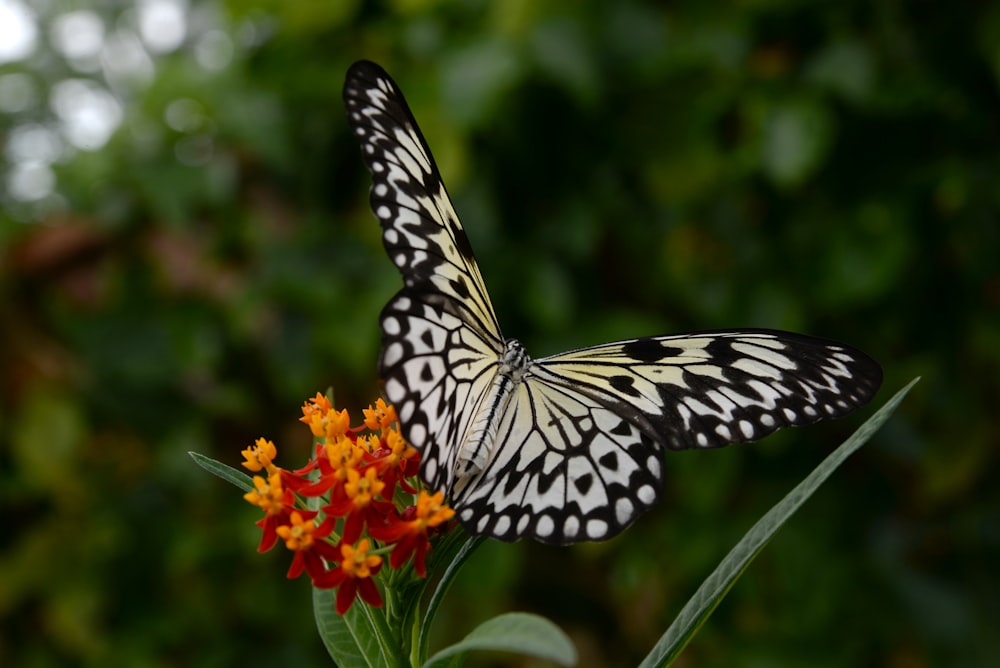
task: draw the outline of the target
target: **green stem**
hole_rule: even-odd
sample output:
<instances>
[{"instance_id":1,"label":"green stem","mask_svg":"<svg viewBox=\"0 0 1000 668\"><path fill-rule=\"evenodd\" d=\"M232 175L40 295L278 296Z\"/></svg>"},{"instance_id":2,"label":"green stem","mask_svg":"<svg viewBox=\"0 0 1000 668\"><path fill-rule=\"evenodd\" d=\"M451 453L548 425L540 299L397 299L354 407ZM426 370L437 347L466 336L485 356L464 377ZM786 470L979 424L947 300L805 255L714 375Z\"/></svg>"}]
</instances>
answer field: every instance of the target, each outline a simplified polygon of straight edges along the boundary
<instances>
[{"instance_id":1,"label":"green stem","mask_svg":"<svg viewBox=\"0 0 1000 668\"><path fill-rule=\"evenodd\" d=\"M388 615L359 601L356 603L361 603L360 608L367 617L375 632L378 644L381 650L382 655L390 666L405 666L403 657L401 653L402 647L401 637L396 637L386 620Z\"/></svg>"}]
</instances>

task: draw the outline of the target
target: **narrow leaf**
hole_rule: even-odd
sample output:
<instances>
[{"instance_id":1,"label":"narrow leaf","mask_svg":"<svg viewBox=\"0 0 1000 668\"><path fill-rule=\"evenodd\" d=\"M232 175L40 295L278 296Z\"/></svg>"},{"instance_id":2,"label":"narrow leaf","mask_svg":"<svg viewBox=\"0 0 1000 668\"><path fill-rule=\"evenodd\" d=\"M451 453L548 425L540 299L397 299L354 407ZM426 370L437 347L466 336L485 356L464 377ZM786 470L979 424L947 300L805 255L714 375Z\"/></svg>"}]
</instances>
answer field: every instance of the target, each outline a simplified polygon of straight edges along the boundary
<instances>
[{"instance_id":1,"label":"narrow leaf","mask_svg":"<svg viewBox=\"0 0 1000 668\"><path fill-rule=\"evenodd\" d=\"M640 668L649 668L668 665L673 662L749 564L776 532L802 504L845 460L871 437L891 415L906 394L920 378L916 378L894 396L849 438L822 462L783 499L762 517L729 553L716 569L702 584L642 663Z\"/></svg>"},{"instance_id":2,"label":"narrow leaf","mask_svg":"<svg viewBox=\"0 0 1000 668\"><path fill-rule=\"evenodd\" d=\"M253 481L251 477L236 469L220 462L195 452L188 453L197 464L205 470L232 484L246 492L254 489Z\"/></svg>"},{"instance_id":3,"label":"narrow leaf","mask_svg":"<svg viewBox=\"0 0 1000 668\"><path fill-rule=\"evenodd\" d=\"M553 623L543 617L526 613L507 613L488 620L469 633L463 640L440 651L424 664L424 668L441 668L452 664L451 659L472 650L508 651L544 659L566 666L574 665L577 659L575 648L567 635Z\"/></svg>"}]
</instances>

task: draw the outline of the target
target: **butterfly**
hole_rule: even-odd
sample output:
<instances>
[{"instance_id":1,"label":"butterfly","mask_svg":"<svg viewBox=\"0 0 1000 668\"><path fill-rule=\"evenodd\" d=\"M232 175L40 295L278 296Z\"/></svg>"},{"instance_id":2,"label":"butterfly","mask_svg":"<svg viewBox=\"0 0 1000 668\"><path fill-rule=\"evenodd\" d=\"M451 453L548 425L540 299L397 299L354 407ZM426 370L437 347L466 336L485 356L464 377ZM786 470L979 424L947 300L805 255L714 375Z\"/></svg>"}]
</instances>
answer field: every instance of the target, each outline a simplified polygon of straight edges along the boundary
<instances>
[{"instance_id":1,"label":"butterfly","mask_svg":"<svg viewBox=\"0 0 1000 668\"><path fill-rule=\"evenodd\" d=\"M842 416L867 403L881 385L882 369L867 355L844 344L785 332L749 329L636 338L533 359L518 340L504 338L471 247L429 149L397 85L378 64L360 60L348 69L343 94L350 126L360 142L364 161L373 176L370 205L381 224L384 248L403 276L404 286L381 311L382 342L379 367L385 397L396 406L403 436L421 453L420 477L432 490L444 490L461 523L469 533L510 541L526 537L554 545L614 537L657 501L664 484L664 450L703 449L757 440L781 428Z\"/></svg>"}]
</instances>

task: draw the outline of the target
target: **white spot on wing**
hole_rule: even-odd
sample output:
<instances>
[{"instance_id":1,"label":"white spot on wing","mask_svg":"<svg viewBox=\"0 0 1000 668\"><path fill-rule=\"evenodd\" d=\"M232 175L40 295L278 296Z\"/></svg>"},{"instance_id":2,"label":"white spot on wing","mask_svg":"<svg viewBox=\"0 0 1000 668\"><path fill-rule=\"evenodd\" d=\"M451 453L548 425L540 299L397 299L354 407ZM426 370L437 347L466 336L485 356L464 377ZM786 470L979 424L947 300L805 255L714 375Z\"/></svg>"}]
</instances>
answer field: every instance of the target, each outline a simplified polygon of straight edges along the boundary
<instances>
[{"instance_id":1,"label":"white spot on wing","mask_svg":"<svg viewBox=\"0 0 1000 668\"><path fill-rule=\"evenodd\" d=\"M615 509L615 515L619 524L624 524L631 520L635 513L635 509L634 506L630 500L626 498L621 498L616 502Z\"/></svg>"},{"instance_id":2,"label":"white spot on wing","mask_svg":"<svg viewBox=\"0 0 1000 668\"><path fill-rule=\"evenodd\" d=\"M604 537L608 531L608 525L604 520L592 519L587 522L586 530L588 537L594 540L597 540Z\"/></svg>"},{"instance_id":3,"label":"white spot on wing","mask_svg":"<svg viewBox=\"0 0 1000 668\"><path fill-rule=\"evenodd\" d=\"M506 515L501 515L494 526L493 531L496 535L503 535L507 533L510 527L511 522L510 518Z\"/></svg>"},{"instance_id":4,"label":"white spot on wing","mask_svg":"<svg viewBox=\"0 0 1000 668\"><path fill-rule=\"evenodd\" d=\"M535 533L540 537L544 538L550 536L554 529L554 524L552 518L547 515L538 516L535 528Z\"/></svg>"},{"instance_id":5,"label":"white spot on wing","mask_svg":"<svg viewBox=\"0 0 1000 668\"><path fill-rule=\"evenodd\" d=\"M656 491L651 485L644 485L637 490L636 496L640 501L646 505L651 505L656 500Z\"/></svg>"}]
</instances>

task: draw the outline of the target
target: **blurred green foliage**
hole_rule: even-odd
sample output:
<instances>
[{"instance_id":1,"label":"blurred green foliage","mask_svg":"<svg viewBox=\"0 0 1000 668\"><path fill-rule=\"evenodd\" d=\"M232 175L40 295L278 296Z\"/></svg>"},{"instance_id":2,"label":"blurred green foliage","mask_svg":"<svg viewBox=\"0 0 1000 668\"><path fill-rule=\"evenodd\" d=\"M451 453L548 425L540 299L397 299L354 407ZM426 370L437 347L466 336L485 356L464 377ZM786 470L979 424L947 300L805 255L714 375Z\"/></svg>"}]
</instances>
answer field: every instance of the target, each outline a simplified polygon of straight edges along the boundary
<instances>
[{"instance_id":1,"label":"blurred green foliage","mask_svg":"<svg viewBox=\"0 0 1000 668\"><path fill-rule=\"evenodd\" d=\"M356 410L376 397L377 312L400 284L367 205L368 177L346 124L340 96L346 66L362 56L386 66L407 94L468 229L502 323L537 355L634 335L737 326L783 328L840 339L867 350L886 367L885 398L916 374L925 377L888 427L817 495L756 562L682 658L683 665L988 666L1000 664L1000 493L996 484L1000 427L1000 6L988 3L758 1L735 3L461 1L219 2L48 2L21 6L37 29L34 50L0 64L0 501L6 526L0 556L0 664L7 666L323 665L305 583L284 581L286 554L256 555L255 513L234 490L197 469L185 454L192 449L234 464L255 436L275 438L287 467L304 462L308 436L294 422L303 399L332 385L340 404ZM460 637L490 613L524 609L549 616L574 635L584 665L631 665L644 655L702 579L748 527L861 421L853 418L718 452L670 454L664 502L617 540L567 549L490 543L469 567L442 616L441 639ZM120 113L109 140L71 140L89 106L57 104L81 83L111 95L78 98ZM90 13L103 28L98 55L70 57L57 35L69 11ZM180 13L186 30L178 44L163 46L164 24L144 24L151 6Z\"/></svg>"}]
</instances>

